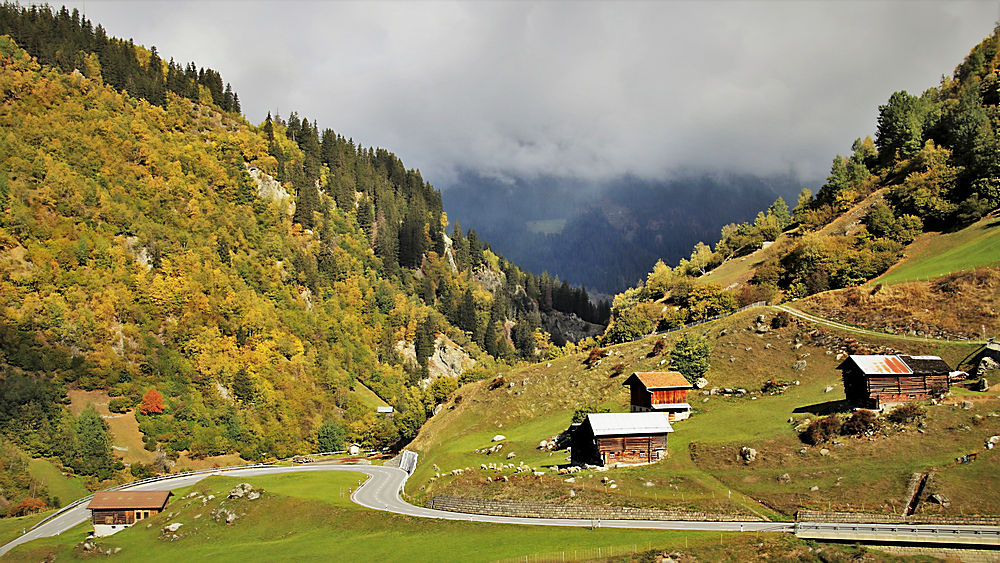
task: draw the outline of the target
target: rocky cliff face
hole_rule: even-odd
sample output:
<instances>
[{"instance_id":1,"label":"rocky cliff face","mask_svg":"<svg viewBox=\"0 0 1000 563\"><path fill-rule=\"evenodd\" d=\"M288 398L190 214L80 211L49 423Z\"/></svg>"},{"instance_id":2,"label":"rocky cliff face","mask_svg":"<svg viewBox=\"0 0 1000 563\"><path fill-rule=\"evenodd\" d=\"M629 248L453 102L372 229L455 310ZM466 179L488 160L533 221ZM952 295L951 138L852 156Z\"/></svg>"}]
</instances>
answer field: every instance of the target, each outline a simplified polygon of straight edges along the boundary
<instances>
[{"instance_id":1,"label":"rocky cliff face","mask_svg":"<svg viewBox=\"0 0 1000 563\"><path fill-rule=\"evenodd\" d=\"M567 341L576 342L585 338L603 334L605 327L597 324L586 322L575 315L554 311L542 314L542 328L556 339L561 338Z\"/></svg>"},{"instance_id":2,"label":"rocky cliff face","mask_svg":"<svg viewBox=\"0 0 1000 563\"><path fill-rule=\"evenodd\" d=\"M435 341L435 350L428 360L428 371L431 376L427 383L436 378L445 376L458 378L467 370L474 366L476 362L460 347L444 335L438 335ZM404 362L417 363L415 348L413 342L400 341L396 343L395 349L404 357Z\"/></svg>"}]
</instances>

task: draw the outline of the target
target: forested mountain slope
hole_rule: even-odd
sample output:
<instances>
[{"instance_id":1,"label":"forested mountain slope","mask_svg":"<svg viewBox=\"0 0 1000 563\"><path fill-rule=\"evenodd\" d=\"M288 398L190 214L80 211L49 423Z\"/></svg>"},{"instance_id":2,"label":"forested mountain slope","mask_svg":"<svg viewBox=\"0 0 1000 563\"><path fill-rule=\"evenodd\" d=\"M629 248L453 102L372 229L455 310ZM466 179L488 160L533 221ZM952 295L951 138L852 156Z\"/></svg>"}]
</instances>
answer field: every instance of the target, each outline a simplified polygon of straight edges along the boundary
<instances>
[{"instance_id":1,"label":"forested mountain slope","mask_svg":"<svg viewBox=\"0 0 1000 563\"><path fill-rule=\"evenodd\" d=\"M337 448L352 440L373 448L406 443L461 377L469 380L490 375L495 367L560 353L541 324L553 312L599 322L608 310L592 303L584 289L522 271L456 224L448 237L439 192L387 150L367 148L293 114L252 125L239 115L238 100L215 71L204 69L180 76L152 50L114 39L75 14L5 4L0 12L0 26L38 50L29 54L8 36L0 35L0 343L0 478L5 478L0 513L32 491L44 501L44 490L19 476L26 456L52 456L95 484L166 469L181 450L194 458L235 452L248 461ZM111 413L134 411L146 450L160 452L160 466L123 468L112 453L104 420L91 408L74 417L65 406L68 390L106 390ZM396 410L394 418L377 417L364 385ZM447 373L434 369L436 353L465 358Z\"/></svg>"}]
</instances>

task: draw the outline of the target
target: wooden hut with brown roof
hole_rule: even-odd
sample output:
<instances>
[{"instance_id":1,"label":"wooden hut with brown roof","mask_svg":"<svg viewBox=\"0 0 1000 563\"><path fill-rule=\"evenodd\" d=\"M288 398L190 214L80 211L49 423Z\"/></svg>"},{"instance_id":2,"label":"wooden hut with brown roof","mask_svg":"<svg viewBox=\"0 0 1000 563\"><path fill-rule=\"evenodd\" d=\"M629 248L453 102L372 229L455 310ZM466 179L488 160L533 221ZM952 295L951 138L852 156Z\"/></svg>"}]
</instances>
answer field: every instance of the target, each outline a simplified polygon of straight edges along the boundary
<instances>
[{"instance_id":1,"label":"wooden hut with brown roof","mask_svg":"<svg viewBox=\"0 0 1000 563\"><path fill-rule=\"evenodd\" d=\"M95 536L105 536L110 535L164 510L168 499L173 494L169 491L104 491L95 493L87 508L91 510Z\"/></svg>"},{"instance_id":2,"label":"wooden hut with brown roof","mask_svg":"<svg viewBox=\"0 0 1000 563\"><path fill-rule=\"evenodd\" d=\"M675 371L668 372L636 372L624 381L622 385L630 387L630 396L631 412L660 412L667 415L670 422L687 419L690 415L691 409L686 396L688 391L693 389L693 385L680 373Z\"/></svg>"}]
</instances>

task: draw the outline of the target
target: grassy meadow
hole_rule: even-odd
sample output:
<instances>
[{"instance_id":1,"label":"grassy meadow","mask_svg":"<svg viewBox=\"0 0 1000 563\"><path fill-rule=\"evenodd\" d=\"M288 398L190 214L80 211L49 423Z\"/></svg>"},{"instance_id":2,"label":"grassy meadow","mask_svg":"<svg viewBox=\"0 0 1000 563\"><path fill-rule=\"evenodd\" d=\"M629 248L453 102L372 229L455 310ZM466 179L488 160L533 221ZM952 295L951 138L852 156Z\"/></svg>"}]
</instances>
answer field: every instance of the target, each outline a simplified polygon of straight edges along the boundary
<instances>
[{"instance_id":1,"label":"grassy meadow","mask_svg":"<svg viewBox=\"0 0 1000 563\"><path fill-rule=\"evenodd\" d=\"M981 393L955 388L963 395L947 401L974 399L975 407L969 411L953 405L930 406L922 426L890 426L871 438L842 437L818 447L802 443L795 426L833 411L847 417L835 342L855 342L858 337L827 329L815 339L813 326L803 322L757 335L750 327L761 313L769 320L774 311L760 308L690 329L713 342L709 387L745 388L749 393L742 397L688 393L696 414L689 420L676 423L669 439L669 457L655 465L558 475L550 467L568 464L567 451L540 451L537 444L568 427L573 410L591 402L621 413L628 410L628 393L621 383L630 372L666 369L665 356L650 356L656 337L609 348L610 354L597 368L587 369L580 354L511 371L499 387L488 380L461 388L442 413L430 420L410 447L422 453L420 465L406 488L413 501L424 502L436 494L670 508L791 519L798 508L895 511L902 501L911 472L936 469L939 475L927 492L952 491L953 513L996 513L1000 504L975 493L976 470L952 468L956 456L983 449L984 439L1000 432L1000 401L996 393ZM888 347L910 354L937 354L956 367L975 350L974 344L912 341L900 336L870 337L863 343L873 348ZM504 472L509 482L490 480L498 473L480 464L523 463L544 474ZM771 395L760 390L772 378L791 383L785 392ZM505 448L494 454L473 453L491 445L494 434L506 435ZM748 465L737 458L743 445L758 449L758 460ZM978 467L992 467L993 451L981 454ZM800 359L807 363L803 370L791 368ZM671 345L681 333L665 336ZM452 476L453 469L469 470Z\"/></svg>"},{"instance_id":2,"label":"grassy meadow","mask_svg":"<svg viewBox=\"0 0 1000 563\"><path fill-rule=\"evenodd\" d=\"M166 513L151 517L148 526L139 525L96 542L101 550L121 548L117 556L130 560L162 561L191 560L329 560L332 556L339 560L486 561L543 553L567 553L567 560L574 560L574 554L596 554L597 550L639 551L656 550L716 553L735 548L772 549L780 553L798 549L805 551L805 544L788 535L726 534L703 532L682 532L519 526L428 520L377 512L358 507L349 500L349 490L357 485L358 475L350 473L307 473L250 478L210 477L193 487L177 490ZM13 560L33 560L87 557L80 544L89 528L86 523L61 536L36 541L10 552ZM260 500L225 499L228 490L244 480L265 491ZM212 520L211 511L222 506L241 515L231 525ZM170 535L160 536L163 525L176 522L182 523L175 540ZM198 498L184 498L191 490L217 497L204 503Z\"/></svg>"},{"instance_id":3,"label":"grassy meadow","mask_svg":"<svg viewBox=\"0 0 1000 563\"><path fill-rule=\"evenodd\" d=\"M908 281L933 279L953 272L1000 264L1000 218L993 214L964 229L949 233L926 233L919 236L906 250L906 258L874 281L887 284Z\"/></svg>"}]
</instances>

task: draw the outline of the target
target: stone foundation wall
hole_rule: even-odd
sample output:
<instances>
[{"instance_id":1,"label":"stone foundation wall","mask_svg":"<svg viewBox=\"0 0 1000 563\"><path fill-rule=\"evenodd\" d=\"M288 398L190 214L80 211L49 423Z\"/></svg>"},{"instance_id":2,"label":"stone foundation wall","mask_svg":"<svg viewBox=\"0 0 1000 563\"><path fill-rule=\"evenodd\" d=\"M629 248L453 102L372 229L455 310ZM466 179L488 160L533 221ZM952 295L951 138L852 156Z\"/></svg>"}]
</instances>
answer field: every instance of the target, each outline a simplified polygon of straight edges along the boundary
<instances>
[{"instance_id":1,"label":"stone foundation wall","mask_svg":"<svg viewBox=\"0 0 1000 563\"><path fill-rule=\"evenodd\" d=\"M934 524L957 525L984 525L995 526L1000 525L1000 517L962 517L928 516L915 515L907 517L891 514L815 511L799 510L796 516L797 521L806 522L833 523L877 523L900 524Z\"/></svg>"},{"instance_id":2,"label":"stone foundation wall","mask_svg":"<svg viewBox=\"0 0 1000 563\"><path fill-rule=\"evenodd\" d=\"M437 495L428 502L428 508L454 512L480 514L496 516L598 520L661 520L706 521L760 521L764 519L754 516L720 514L627 507L613 507L533 501L468 498Z\"/></svg>"}]
</instances>

